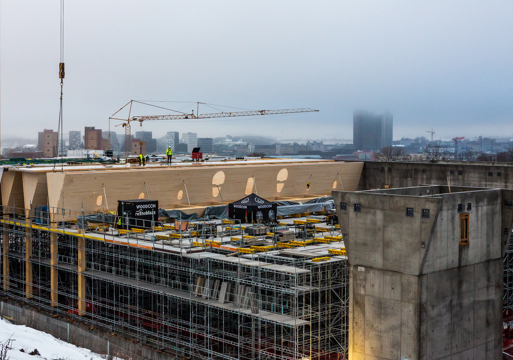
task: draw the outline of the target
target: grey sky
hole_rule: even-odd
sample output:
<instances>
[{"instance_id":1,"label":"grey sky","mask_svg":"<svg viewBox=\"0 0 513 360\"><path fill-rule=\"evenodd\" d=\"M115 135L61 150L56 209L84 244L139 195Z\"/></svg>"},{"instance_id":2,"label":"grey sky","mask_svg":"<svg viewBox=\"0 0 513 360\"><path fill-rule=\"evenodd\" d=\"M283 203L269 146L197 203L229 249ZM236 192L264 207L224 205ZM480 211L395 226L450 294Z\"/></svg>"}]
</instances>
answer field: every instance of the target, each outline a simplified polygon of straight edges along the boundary
<instances>
[{"instance_id":1,"label":"grey sky","mask_svg":"<svg viewBox=\"0 0 513 360\"><path fill-rule=\"evenodd\" d=\"M494 135L513 136L513 70L512 23L513 1L284 1L197 1L67 0L65 10L65 68L64 131L82 130L86 124L107 129L109 116L131 99L200 101L253 109L308 107L320 109L321 113L311 114L233 119L229 121L148 123L133 130L172 131L196 131L202 137L252 133L285 137L319 138L324 137L352 138L352 110L391 111L394 116L394 137L424 135L426 130L435 128L435 137ZM2 134L33 137L43 128L58 128L59 0L1 0ZM153 110L140 107L137 114L153 114ZM174 108L182 108L186 104L167 104Z\"/></svg>"}]
</instances>

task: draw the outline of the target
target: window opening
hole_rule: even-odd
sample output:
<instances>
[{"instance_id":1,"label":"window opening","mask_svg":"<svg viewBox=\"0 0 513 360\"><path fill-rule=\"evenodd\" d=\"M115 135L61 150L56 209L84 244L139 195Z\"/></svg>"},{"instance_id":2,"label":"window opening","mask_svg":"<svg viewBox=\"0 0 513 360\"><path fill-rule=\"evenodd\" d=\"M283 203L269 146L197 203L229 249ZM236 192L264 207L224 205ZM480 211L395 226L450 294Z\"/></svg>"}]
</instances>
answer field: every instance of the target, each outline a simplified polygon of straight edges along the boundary
<instances>
[{"instance_id":1,"label":"window opening","mask_svg":"<svg viewBox=\"0 0 513 360\"><path fill-rule=\"evenodd\" d=\"M467 245L469 242L469 214L467 213L463 213L465 214L460 214L460 242L459 240L460 245Z\"/></svg>"}]
</instances>

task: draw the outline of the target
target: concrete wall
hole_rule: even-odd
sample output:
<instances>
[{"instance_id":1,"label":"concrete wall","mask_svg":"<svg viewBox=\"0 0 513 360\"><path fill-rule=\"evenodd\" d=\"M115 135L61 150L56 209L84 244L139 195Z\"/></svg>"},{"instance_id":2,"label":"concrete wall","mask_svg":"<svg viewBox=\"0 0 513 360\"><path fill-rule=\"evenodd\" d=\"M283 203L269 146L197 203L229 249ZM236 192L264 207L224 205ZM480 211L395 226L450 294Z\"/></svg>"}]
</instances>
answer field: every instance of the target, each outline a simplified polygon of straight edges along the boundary
<instances>
[{"instance_id":1,"label":"concrete wall","mask_svg":"<svg viewBox=\"0 0 513 360\"><path fill-rule=\"evenodd\" d=\"M513 164L495 164L489 163L485 164L457 162L446 163L412 162L379 162L365 161L364 167L359 185L359 190L382 189L387 185L394 188L418 186L424 184L431 184L446 185L449 177L451 185L483 187L490 188L513 188Z\"/></svg>"},{"instance_id":2,"label":"concrete wall","mask_svg":"<svg viewBox=\"0 0 513 360\"><path fill-rule=\"evenodd\" d=\"M351 266L350 319L349 350L350 360L416 359L428 360L443 359L501 359L502 349L502 261L499 259L475 265L465 266L445 271L439 271L418 277L391 271L386 271L360 266Z\"/></svg>"},{"instance_id":3,"label":"concrete wall","mask_svg":"<svg viewBox=\"0 0 513 360\"><path fill-rule=\"evenodd\" d=\"M513 210L504 206L504 199L513 199L512 191L496 189L483 190L456 188L459 192L447 193L448 187L433 186L428 187L359 192L333 192L351 268L350 279L349 352L350 360L371 359L375 360L410 359L500 359L502 346L502 257L512 224ZM463 212L469 214L469 245L459 245L459 215ZM406 216L406 208L413 208L413 216ZM462 211L458 213L458 204L462 204ZM341 204L345 204L347 210L341 210ZM360 211L355 211L355 204L359 205Z\"/></svg>"},{"instance_id":4,"label":"concrete wall","mask_svg":"<svg viewBox=\"0 0 513 360\"><path fill-rule=\"evenodd\" d=\"M420 277L420 326L420 352L422 360L439 359L501 359L502 353L502 306L503 268L502 258L466 266L459 267L444 271L438 271L427 274Z\"/></svg>"},{"instance_id":5,"label":"concrete wall","mask_svg":"<svg viewBox=\"0 0 513 360\"><path fill-rule=\"evenodd\" d=\"M38 330L46 332L60 339L68 342L77 346L86 348L99 354L114 356L124 359L143 360L171 360L180 359L183 357L176 357L169 354L157 351L154 349L128 340L116 335L73 322L69 322L64 319L58 317L54 317L31 308L21 306L17 304L4 301L0 301L0 314L15 324L22 324Z\"/></svg>"}]
</instances>

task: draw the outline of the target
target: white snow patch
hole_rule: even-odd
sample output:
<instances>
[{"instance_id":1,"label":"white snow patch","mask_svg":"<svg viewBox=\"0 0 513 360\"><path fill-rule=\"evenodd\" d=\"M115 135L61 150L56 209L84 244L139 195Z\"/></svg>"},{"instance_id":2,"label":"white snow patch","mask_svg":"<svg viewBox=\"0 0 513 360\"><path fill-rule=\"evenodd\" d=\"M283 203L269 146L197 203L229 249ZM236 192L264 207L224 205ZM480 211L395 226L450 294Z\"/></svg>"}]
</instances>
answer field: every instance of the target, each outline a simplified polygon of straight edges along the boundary
<instances>
[{"instance_id":1,"label":"white snow patch","mask_svg":"<svg viewBox=\"0 0 513 360\"><path fill-rule=\"evenodd\" d=\"M81 360L100 360L107 357L92 352L87 349L79 347L57 339L51 335L28 327L23 325L15 325L4 319L0 318L0 343L4 344L9 338L15 340L11 343L11 347L7 353L7 358L11 360L39 360L44 359L49 360L58 359ZM28 354L35 349L39 350L40 356ZM20 352L21 348L25 352Z\"/></svg>"}]
</instances>

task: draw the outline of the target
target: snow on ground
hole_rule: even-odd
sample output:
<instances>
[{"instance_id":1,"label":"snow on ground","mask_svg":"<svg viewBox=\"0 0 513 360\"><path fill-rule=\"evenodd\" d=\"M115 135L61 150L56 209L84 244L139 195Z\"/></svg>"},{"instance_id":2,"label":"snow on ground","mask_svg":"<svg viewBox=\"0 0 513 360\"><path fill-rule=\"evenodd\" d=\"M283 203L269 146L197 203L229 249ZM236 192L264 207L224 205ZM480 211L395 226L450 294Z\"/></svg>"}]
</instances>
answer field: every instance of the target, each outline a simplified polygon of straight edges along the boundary
<instances>
[{"instance_id":1,"label":"snow on ground","mask_svg":"<svg viewBox=\"0 0 513 360\"><path fill-rule=\"evenodd\" d=\"M0 343L4 344L9 338L14 339L7 353L7 358L11 360L38 360L42 359L51 360L55 359L78 360L99 360L105 358L84 348L80 348L76 346L57 339L51 335L22 325L15 325L4 319L0 318ZM36 348L41 355L28 355ZM21 348L25 352L20 352Z\"/></svg>"}]
</instances>

